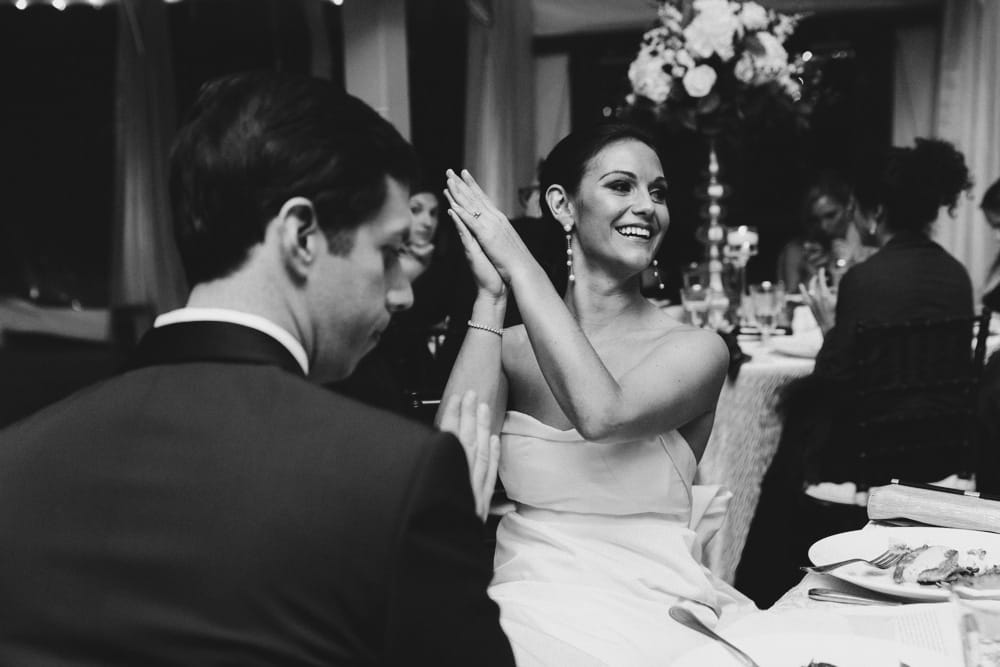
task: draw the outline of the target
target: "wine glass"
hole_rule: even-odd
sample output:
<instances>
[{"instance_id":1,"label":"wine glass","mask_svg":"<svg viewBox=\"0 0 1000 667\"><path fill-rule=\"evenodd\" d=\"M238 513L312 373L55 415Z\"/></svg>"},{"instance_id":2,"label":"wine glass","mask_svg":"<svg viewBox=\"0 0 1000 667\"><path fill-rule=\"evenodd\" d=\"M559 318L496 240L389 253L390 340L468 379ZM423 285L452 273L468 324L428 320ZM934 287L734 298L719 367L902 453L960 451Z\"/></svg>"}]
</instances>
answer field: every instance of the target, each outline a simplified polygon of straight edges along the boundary
<instances>
[{"instance_id":1,"label":"wine glass","mask_svg":"<svg viewBox=\"0 0 1000 667\"><path fill-rule=\"evenodd\" d=\"M701 327L705 325L711 298L711 290L706 286L698 283L694 283L689 286L683 287L681 291L681 299L683 308L689 322L694 326Z\"/></svg>"},{"instance_id":2,"label":"wine glass","mask_svg":"<svg viewBox=\"0 0 1000 667\"><path fill-rule=\"evenodd\" d=\"M750 285L749 292L749 316L752 321L760 330L761 342L761 347L768 347L771 335L775 327L777 318L780 311L784 306L785 297L784 286L781 282L773 283L769 281L765 281L759 284Z\"/></svg>"}]
</instances>

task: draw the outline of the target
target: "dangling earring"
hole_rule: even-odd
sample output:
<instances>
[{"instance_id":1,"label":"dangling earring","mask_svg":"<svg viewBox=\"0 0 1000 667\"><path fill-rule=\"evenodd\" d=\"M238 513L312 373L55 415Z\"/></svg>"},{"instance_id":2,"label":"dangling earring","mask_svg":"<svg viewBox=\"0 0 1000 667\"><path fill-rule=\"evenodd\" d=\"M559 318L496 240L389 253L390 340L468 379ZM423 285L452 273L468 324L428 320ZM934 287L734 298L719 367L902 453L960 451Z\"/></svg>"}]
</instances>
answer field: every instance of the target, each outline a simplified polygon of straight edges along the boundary
<instances>
[{"instance_id":1,"label":"dangling earring","mask_svg":"<svg viewBox=\"0 0 1000 667\"><path fill-rule=\"evenodd\" d=\"M664 289L664 285L660 276L658 268L658 261L654 258L652 263L653 271L653 276L656 281L658 285L658 289L662 292Z\"/></svg>"},{"instance_id":2,"label":"dangling earring","mask_svg":"<svg viewBox=\"0 0 1000 667\"><path fill-rule=\"evenodd\" d=\"M566 252L567 258L566 263L568 270L568 279L570 283L575 283L575 277L573 267L573 254L571 244L571 233L572 225L565 225L564 228L566 236Z\"/></svg>"}]
</instances>

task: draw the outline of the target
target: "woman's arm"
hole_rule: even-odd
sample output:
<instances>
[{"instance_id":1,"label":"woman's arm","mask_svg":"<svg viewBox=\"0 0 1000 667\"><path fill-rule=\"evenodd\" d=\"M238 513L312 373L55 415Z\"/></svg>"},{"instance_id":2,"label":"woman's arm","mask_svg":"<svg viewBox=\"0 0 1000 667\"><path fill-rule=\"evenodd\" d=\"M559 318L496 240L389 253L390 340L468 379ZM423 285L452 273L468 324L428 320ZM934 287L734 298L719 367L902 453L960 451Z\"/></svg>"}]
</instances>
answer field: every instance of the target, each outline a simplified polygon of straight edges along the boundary
<instances>
[{"instance_id":1,"label":"woman's arm","mask_svg":"<svg viewBox=\"0 0 1000 667\"><path fill-rule=\"evenodd\" d=\"M544 378L564 413L584 438L597 442L623 442L672 430L714 410L728 362L728 352L720 337L701 330L681 329L668 334L618 380L611 374L553 287L504 217L493 205L466 171L462 177L449 173L452 208L517 297L526 330Z\"/></svg>"},{"instance_id":2,"label":"woman's arm","mask_svg":"<svg viewBox=\"0 0 1000 667\"><path fill-rule=\"evenodd\" d=\"M436 418L437 424L441 423L445 407L453 396L461 396L470 390L489 407L492 415L491 433L498 433L505 413L507 396L507 385L503 374L501 361L502 341L502 330L506 309L506 287L502 279L469 232L455 216L452 209L448 213L455 223L478 288L471 315L470 322L478 326L469 326L447 382Z\"/></svg>"}]
</instances>

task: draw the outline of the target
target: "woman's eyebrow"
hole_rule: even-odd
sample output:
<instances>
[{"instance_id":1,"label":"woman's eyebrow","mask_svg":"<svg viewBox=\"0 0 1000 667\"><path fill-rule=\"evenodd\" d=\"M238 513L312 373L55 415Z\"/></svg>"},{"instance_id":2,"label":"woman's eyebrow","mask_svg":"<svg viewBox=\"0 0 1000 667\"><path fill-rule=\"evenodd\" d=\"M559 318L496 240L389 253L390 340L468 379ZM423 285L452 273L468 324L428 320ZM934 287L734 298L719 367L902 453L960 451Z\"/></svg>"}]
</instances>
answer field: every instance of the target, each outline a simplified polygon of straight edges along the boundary
<instances>
[{"instance_id":1,"label":"woman's eyebrow","mask_svg":"<svg viewBox=\"0 0 1000 667\"><path fill-rule=\"evenodd\" d=\"M625 170L613 170L606 173L601 176L602 179L608 176L616 174L626 176L631 178L637 181L637 176L632 172Z\"/></svg>"}]
</instances>

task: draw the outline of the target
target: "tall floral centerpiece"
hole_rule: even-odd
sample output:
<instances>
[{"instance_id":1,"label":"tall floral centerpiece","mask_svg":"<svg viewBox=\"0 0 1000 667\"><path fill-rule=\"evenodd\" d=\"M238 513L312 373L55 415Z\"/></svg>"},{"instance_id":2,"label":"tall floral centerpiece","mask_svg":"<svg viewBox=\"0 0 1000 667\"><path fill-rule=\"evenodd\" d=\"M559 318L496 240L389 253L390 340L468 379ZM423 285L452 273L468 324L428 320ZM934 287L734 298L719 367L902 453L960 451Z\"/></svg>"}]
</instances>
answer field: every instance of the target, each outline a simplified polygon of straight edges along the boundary
<instances>
[{"instance_id":1,"label":"tall floral centerpiece","mask_svg":"<svg viewBox=\"0 0 1000 667\"><path fill-rule=\"evenodd\" d=\"M675 129L687 129L706 137L708 148L708 182L705 189L707 220L699 235L706 243L712 286L721 294L722 247L726 240L726 231L720 222L725 187L719 180L719 162L716 150L716 137L722 134L733 136L746 131L750 125L766 126L790 120L795 128L804 126L809 107L803 99L803 58L788 54L784 44L796 27L798 17L772 11L753 1L709 0L660 0L657 25L644 34L639 50L627 73L633 90L626 98L628 110Z\"/></svg>"},{"instance_id":2,"label":"tall floral centerpiece","mask_svg":"<svg viewBox=\"0 0 1000 667\"><path fill-rule=\"evenodd\" d=\"M659 121L680 125L710 136L723 131L740 131L747 122L764 121L773 114L785 117L800 115L803 62L800 57L790 57L783 44L795 29L798 18L770 10L753 1L706 0L660 0L658 25L645 33L637 56L630 66L628 74L633 91L626 100L630 106L650 109Z\"/></svg>"}]
</instances>

